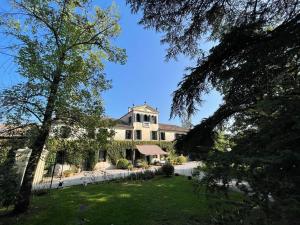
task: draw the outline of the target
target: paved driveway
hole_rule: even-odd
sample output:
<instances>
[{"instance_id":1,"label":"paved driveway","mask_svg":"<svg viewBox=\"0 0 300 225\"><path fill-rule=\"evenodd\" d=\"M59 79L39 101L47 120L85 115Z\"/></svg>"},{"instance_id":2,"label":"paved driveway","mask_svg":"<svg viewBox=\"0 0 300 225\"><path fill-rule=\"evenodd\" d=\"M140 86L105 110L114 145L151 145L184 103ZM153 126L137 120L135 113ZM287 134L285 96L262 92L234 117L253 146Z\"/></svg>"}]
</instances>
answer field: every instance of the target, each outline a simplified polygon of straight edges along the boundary
<instances>
[{"instance_id":1,"label":"paved driveway","mask_svg":"<svg viewBox=\"0 0 300 225\"><path fill-rule=\"evenodd\" d=\"M42 183L36 184L33 185L33 190L46 189L53 188L57 188L61 186L63 187L77 185L87 185L88 183L92 183L110 180L120 178L124 178L130 175L131 173L142 172L143 170L141 169L133 171L124 170L116 169L106 169L108 170L88 171L82 171L82 172L70 177L60 179L58 178L54 178L51 185L51 178L45 178ZM193 168L197 167L201 163L193 161L192 162L188 162L182 165L178 165L174 166L175 172L181 175L190 176L192 173ZM159 168L159 166L152 166L149 170L154 170Z\"/></svg>"}]
</instances>

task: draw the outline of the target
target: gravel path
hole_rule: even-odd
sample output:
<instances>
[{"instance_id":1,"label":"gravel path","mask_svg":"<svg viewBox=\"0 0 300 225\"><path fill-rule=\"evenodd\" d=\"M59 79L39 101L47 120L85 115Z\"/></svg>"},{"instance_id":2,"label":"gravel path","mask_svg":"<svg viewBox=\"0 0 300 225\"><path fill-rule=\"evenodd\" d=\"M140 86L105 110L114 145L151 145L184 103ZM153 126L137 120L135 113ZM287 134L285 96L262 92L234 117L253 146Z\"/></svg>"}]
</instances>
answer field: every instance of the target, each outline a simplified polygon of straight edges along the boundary
<instances>
[{"instance_id":1,"label":"gravel path","mask_svg":"<svg viewBox=\"0 0 300 225\"><path fill-rule=\"evenodd\" d=\"M60 179L58 178L54 178L51 186L51 178L45 178L42 183L36 184L33 185L33 190L47 189L51 188L55 189L55 188L71 186L76 185L87 185L88 183L92 183L110 180L120 178L124 178L130 175L131 173L142 172L143 170L141 169L133 171L124 170L116 169L106 169L108 170L88 171L82 171L82 172L70 177ZM201 162L191 161L193 162L188 162L182 165L178 165L174 166L175 172L181 175L190 176L192 173L193 168L197 167ZM152 166L149 170L154 170L159 168L159 166Z\"/></svg>"}]
</instances>

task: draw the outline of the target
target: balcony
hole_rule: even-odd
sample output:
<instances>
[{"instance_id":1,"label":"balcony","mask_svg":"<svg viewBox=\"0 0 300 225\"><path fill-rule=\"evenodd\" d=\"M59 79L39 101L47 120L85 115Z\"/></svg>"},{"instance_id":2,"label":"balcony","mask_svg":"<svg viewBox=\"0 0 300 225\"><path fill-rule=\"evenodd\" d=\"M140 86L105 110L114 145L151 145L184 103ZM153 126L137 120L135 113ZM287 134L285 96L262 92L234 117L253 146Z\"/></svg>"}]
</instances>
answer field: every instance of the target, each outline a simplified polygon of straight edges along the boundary
<instances>
[{"instance_id":1,"label":"balcony","mask_svg":"<svg viewBox=\"0 0 300 225\"><path fill-rule=\"evenodd\" d=\"M150 127L150 122L143 122L142 125L143 127L148 128Z\"/></svg>"}]
</instances>

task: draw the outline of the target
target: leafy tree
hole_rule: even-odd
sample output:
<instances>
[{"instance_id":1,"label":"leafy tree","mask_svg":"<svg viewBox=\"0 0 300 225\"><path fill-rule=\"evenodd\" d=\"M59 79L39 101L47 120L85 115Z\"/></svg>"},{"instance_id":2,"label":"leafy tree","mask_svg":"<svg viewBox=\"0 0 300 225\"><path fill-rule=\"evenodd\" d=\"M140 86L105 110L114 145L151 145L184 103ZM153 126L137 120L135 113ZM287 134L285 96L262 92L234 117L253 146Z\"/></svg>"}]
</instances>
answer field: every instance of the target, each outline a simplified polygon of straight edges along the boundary
<instances>
[{"instance_id":1,"label":"leafy tree","mask_svg":"<svg viewBox=\"0 0 300 225\"><path fill-rule=\"evenodd\" d=\"M18 195L14 210L15 213L21 213L28 209L34 172L47 139L54 120L63 120L66 124L83 126L86 117L101 120L104 110L100 93L110 87L110 83L106 80L103 72L105 60L121 63L125 63L125 50L115 47L109 41L119 35L120 29L118 23L119 17L114 6L104 10L93 6L90 0L13 0L13 10L9 13L3 13L0 23L4 34L10 36L15 43L12 49L16 51L15 58L18 65L18 72L24 78L22 83L17 84L1 93L1 114L7 123L24 126L30 123L38 124L38 130L30 147L32 151L21 188Z\"/></svg>"},{"instance_id":2,"label":"leafy tree","mask_svg":"<svg viewBox=\"0 0 300 225\"><path fill-rule=\"evenodd\" d=\"M162 42L171 44L166 57L174 57L181 53L197 58L198 62L183 79L174 93L171 116L180 115L187 109L189 114L193 114L201 103L203 95L215 89L223 95L223 102L213 115L202 121L197 125L176 145L206 161L207 175L203 181L210 190L227 190L229 181L235 179L248 182L248 187L238 182L238 188L244 192L247 204L237 208L237 218L219 221L216 224L253 224L259 222L259 224L300 224L296 217L299 213L299 194L296 188L299 184L299 150L299 113L300 79L299 65L300 33L300 1L270 0L220 1L212 0L192 1L188 0L174 1L128 0L134 12L143 11L143 16L140 23L148 27L153 27L157 30L165 33ZM214 146L217 128L230 119L234 122L231 130L235 144L230 152L214 151L208 154ZM206 54L201 48L201 41L205 36L217 44ZM255 217L248 216L255 211ZM223 220L226 216L223 212L221 216ZM220 179L224 185L219 186Z\"/></svg>"}]
</instances>

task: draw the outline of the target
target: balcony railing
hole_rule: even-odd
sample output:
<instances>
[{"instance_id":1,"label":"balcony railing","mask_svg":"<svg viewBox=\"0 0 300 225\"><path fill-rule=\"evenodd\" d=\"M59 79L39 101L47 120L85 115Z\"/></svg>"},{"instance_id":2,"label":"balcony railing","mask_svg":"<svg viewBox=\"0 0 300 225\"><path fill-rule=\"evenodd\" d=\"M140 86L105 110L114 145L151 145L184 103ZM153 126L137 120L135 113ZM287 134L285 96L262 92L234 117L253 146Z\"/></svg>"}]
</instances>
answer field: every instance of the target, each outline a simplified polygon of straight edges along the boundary
<instances>
[{"instance_id":1,"label":"balcony railing","mask_svg":"<svg viewBox=\"0 0 300 225\"><path fill-rule=\"evenodd\" d=\"M150 126L150 122L143 122L143 127L149 128Z\"/></svg>"}]
</instances>

